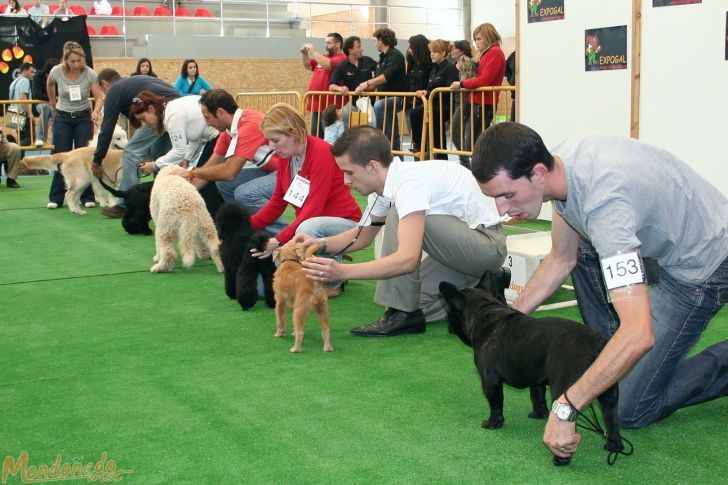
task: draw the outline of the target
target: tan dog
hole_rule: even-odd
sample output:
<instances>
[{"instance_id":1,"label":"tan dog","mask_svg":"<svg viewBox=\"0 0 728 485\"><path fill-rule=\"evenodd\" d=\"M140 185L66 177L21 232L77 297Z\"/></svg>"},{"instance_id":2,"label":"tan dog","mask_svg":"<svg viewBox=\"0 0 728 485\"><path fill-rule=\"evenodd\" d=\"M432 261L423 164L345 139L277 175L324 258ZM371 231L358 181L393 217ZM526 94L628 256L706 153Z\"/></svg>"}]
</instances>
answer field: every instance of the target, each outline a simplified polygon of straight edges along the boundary
<instances>
[{"instance_id":1,"label":"tan dog","mask_svg":"<svg viewBox=\"0 0 728 485\"><path fill-rule=\"evenodd\" d=\"M288 307L293 308L293 318L295 342L289 352L301 352L304 333L304 325L309 312L315 311L318 317L324 342L323 351L332 351L328 313L328 300L326 288L322 283L313 281L306 276L302 269L301 262L319 250L319 245L315 244L305 248L299 243L291 241L274 251L273 258L279 265L274 275L273 286L276 303L276 337L285 337L285 315Z\"/></svg>"},{"instance_id":2,"label":"tan dog","mask_svg":"<svg viewBox=\"0 0 728 485\"><path fill-rule=\"evenodd\" d=\"M85 215L86 211L81 208L80 199L82 193L90 184L96 199L102 207L116 205L116 198L104 189L92 172L92 164L95 147L85 147L66 152L50 155L28 156L23 159L23 163L30 169L36 169L49 171L56 170L59 165L67 187L65 198L68 207L71 212L80 215ZM116 188L120 186L123 154L123 150L109 150L103 161L103 166L106 179Z\"/></svg>"},{"instance_id":3,"label":"tan dog","mask_svg":"<svg viewBox=\"0 0 728 485\"><path fill-rule=\"evenodd\" d=\"M175 258L174 241L179 239L179 249L183 267L188 268L194 264L196 254L200 257L210 257L214 262L219 273L223 271L223 265L219 253L220 243L215 226L202 197L194 186L184 178L188 172L179 166L174 165L163 168L158 174L151 192L150 207L151 216L156 225L155 233L156 251L154 258L155 264L150 268L150 272L170 272L174 266Z\"/></svg>"}]
</instances>

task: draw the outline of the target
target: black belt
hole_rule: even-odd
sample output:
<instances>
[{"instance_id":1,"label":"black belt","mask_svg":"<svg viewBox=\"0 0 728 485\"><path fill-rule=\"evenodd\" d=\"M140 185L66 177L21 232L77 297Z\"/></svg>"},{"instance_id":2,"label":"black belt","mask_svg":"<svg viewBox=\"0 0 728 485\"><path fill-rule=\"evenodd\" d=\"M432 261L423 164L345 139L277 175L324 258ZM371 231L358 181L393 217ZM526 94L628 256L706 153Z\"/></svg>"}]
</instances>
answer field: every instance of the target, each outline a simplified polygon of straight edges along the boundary
<instances>
[{"instance_id":1,"label":"black belt","mask_svg":"<svg viewBox=\"0 0 728 485\"><path fill-rule=\"evenodd\" d=\"M90 110L86 110L74 112L68 112L56 109L56 115L60 115L61 117L70 118L76 118L81 117L90 116L91 112Z\"/></svg>"}]
</instances>

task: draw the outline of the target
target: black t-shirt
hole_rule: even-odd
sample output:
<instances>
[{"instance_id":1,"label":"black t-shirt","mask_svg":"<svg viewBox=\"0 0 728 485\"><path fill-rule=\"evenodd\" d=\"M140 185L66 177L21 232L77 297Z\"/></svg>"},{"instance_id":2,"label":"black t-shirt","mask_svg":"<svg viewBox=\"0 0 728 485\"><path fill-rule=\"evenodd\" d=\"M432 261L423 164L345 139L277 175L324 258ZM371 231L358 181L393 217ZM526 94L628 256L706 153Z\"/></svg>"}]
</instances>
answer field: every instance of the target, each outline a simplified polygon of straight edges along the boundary
<instances>
[{"instance_id":1,"label":"black t-shirt","mask_svg":"<svg viewBox=\"0 0 728 485\"><path fill-rule=\"evenodd\" d=\"M385 84L378 86L378 91L385 92L407 92L407 83L405 65L405 59L402 53L393 47L390 47L386 53L381 53L375 74L378 76L383 73L387 81Z\"/></svg>"},{"instance_id":2,"label":"black t-shirt","mask_svg":"<svg viewBox=\"0 0 728 485\"><path fill-rule=\"evenodd\" d=\"M376 63L371 57L363 56L359 61L359 65L357 66L351 63L348 59L339 64L334 71L331 77L330 84L345 86L352 91L356 89L361 83L371 79L377 67Z\"/></svg>"}]
</instances>

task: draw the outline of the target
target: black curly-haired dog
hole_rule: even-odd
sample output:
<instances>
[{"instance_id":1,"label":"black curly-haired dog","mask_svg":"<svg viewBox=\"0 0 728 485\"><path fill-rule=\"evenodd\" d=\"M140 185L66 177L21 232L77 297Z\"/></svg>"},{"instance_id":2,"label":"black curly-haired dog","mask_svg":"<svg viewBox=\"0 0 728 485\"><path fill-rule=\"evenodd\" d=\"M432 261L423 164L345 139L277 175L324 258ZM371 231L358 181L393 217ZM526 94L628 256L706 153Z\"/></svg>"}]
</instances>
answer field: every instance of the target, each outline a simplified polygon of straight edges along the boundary
<instances>
[{"instance_id":1,"label":"black curly-haired dog","mask_svg":"<svg viewBox=\"0 0 728 485\"><path fill-rule=\"evenodd\" d=\"M276 268L271 258L260 259L252 256L250 249L263 250L270 236L266 231L255 231L250 224L250 213L239 203L225 203L220 207L215 218L216 225L221 242L220 249L220 255L223 262L225 277L225 292L230 299L236 299L244 311L253 307L258 299L257 285L258 275L262 276L264 287L264 297L267 305L271 308L275 308L275 299L272 285L273 277Z\"/></svg>"},{"instance_id":2,"label":"black curly-haired dog","mask_svg":"<svg viewBox=\"0 0 728 485\"><path fill-rule=\"evenodd\" d=\"M108 185L101 179L99 179L102 186L116 197L125 199L125 205L126 211L122 219L122 225L128 234L133 235L137 234L150 235L153 233L148 223L152 220L150 208L151 193L153 182L144 182L131 187L125 191L118 190ZM222 199L215 185L211 183L203 187L200 191L209 213L214 218L222 203Z\"/></svg>"},{"instance_id":3,"label":"black curly-haired dog","mask_svg":"<svg viewBox=\"0 0 728 485\"><path fill-rule=\"evenodd\" d=\"M439 289L446 303L449 332L457 335L463 343L473 348L476 367L481 377L483 391L490 407L490 417L482 423L482 428L495 429L503 426L503 384L519 388L529 387L533 410L528 416L533 419L548 418L549 412L545 397L546 385L550 385L553 399L557 399L577 381L597 357L606 343L605 339L588 327L573 321L557 317L533 318L507 306L496 275L487 272L477 288L460 290L449 282L440 282ZM604 448L610 452L619 452L624 448L620 432L618 412L618 385L615 384L598 397L606 427L607 442ZM571 459L553 456L554 465L567 465Z\"/></svg>"},{"instance_id":4,"label":"black curly-haired dog","mask_svg":"<svg viewBox=\"0 0 728 485\"><path fill-rule=\"evenodd\" d=\"M126 211L122 219L122 225L128 234L133 235L138 234L151 235L152 231L149 225L151 218L150 205L151 193L153 182L145 182L131 187L125 191L118 190L106 184L103 179L99 179L102 186L117 198L125 198L125 203Z\"/></svg>"}]
</instances>

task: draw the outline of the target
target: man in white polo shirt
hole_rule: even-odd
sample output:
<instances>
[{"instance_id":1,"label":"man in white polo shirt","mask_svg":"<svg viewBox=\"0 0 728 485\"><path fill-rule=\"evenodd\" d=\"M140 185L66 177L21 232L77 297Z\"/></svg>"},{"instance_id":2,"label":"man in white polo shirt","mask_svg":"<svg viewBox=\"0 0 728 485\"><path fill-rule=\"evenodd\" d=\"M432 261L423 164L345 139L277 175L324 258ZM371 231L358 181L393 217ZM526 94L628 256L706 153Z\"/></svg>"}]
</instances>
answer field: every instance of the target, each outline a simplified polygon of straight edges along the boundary
<instances>
[{"instance_id":1,"label":"man in white polo shirt","mask_svg":"<svg viewBox=\"0 0 728 485\"><path fill-rule=\"evenodd\" d=\"M354 336L386 336L425 332L425 323L445 319L445 308L438 289L440 282L448 281L461 288L475 286L486 270L497 271L506 257L506 241L494 201L483 195L471 173L459 164L443 161L403 162L392 156L389 141L381 131L369 126L360 126L349 130L331 147L346 182L363 195L376 194L376 199L365 209L361 225L351 230L319 240L327 253L348 253L368 246L386 220L381 257L371 262L344 265L327 258L309 258L303 265L308 277L322 281L357 279L378 279L375 302L386 307L384 315L372 324L352 329ZM298 241L309 241L308 237L300 235ZM429 256L421 261L423 249Z\"/></svg>"}]
</instances>

